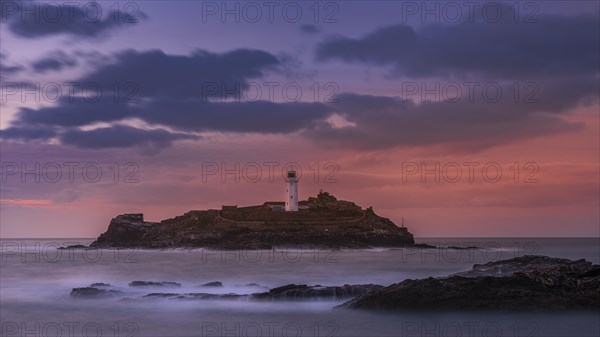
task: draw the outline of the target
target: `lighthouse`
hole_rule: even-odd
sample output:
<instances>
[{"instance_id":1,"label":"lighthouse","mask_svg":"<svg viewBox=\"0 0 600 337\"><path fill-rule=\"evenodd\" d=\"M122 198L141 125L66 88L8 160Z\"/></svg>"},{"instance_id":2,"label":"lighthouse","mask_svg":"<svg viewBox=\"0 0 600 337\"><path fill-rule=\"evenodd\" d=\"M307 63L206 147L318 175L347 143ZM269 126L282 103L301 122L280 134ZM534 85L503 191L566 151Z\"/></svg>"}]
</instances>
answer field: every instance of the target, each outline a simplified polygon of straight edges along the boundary
<instances>
[{"instance_id":1,"label":"lighthouse","mask_svg":"<svg viewBox=\"0 0 600 337\"><path fill-rule=\"evenodd\" d=\"M298 211L298 181L296 171L292 170L287 172L286 181L287 182L286 187L285 207L285 211Z\"/></svg>"}]
</instances>

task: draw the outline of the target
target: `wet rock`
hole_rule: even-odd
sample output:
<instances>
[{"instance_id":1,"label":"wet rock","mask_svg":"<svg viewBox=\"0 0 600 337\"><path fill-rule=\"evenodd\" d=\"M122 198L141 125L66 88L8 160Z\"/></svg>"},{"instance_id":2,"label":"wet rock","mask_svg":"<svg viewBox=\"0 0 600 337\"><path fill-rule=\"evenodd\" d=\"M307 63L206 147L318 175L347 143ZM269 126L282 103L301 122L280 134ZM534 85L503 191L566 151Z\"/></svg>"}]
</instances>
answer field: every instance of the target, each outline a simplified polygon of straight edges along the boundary
<instances>
[{"instance_id":1,"label":"wet rock","mask_svg":"<svg viewBox=\"0 0 600 337\"><path fill-rule=\"evenodd\" d=\"M482 247L472 246L468 246L464 247L460 246L449 246L444 249L464 250L480 250L484 249Z\"/></svg>"},{"instance_id":2,"label":"wet rock","mask_svg":"<svg viewBox=\"0 0 600 337\"><path fill-rule=\"evenodd\" d=\"M144 297L165 298L175 297L181 295L177 293L151 293L143 296Z\"/></svg>"},{"instance_id":3,"label":"wet rock","mask_svg":"<svg viewBox=\"0 0 600 337\"><path fill-rule=\"evenodd\" d=\"M264 293L258 293L251 295L255 299L285 299L289 300L302 299L337 299L350 298L366 294L371 291L383 288L383 286L370 284L366 285L323 286L318 285L314 286L290 284L288 285L272 289Z\"/></svg>"},{"instance_id":4,"label":"wet rock","mask_svg":"<svg viewBox=\"0 0 600 337\"><path fill-rule=\"evenodd\" d=\"M122 292L118 290L114 290L100 289L92 287L83 287L79 288L73 288L70 294L71 297L80 298L100 298L113 297L117 295L122 294Z\"/></svg>"},{"instance_id":5,"label":"wet rock","mask_svg":"<svg viewBox=\"0 0 600 337\"><path fill-rule=\"evenodd\" d=\"M255 283L250 283L243 285L246 287L250 287L259 288L267 290L269 289L269 287Z\"/></svg>"},{"instance_id":6,"label":"wet rock","mask_svg":"<svg viewBox=\"0 0 600 337\"><path fill-rule=\"evenodd\" d=\"M191 299L195 300L206 299L237 299L242 297L246 297L249 295L242 295L233 293L223 294L218 294L198 293L189 293L178 297L178 299Z\"/></svg>"},{"instance_id":7,"label":"wet rock","mask_svg":"<svg viewBox=\"0 0 600 337\"><path fill-rule=\"evenodd\" d=\"M136 287L156 286L173 287L180 287L181 285L180 283L174 282L163 281L159 282L149 281L133 281L129 283L129 286Z\"/></svg>"},{"instance_id":8,"label":"wet rock","mask_svg":"<svg viewBox=\"0 0 600 337\"><path fill-rule=\"evenodd\" d=\"M89 286L92 287L111 287L111 285L107 283L97 282L99 283L93 283Z\"/></svg>"},{"instance_id":9,"label":"wet rock","mask_svg":"<svg viewBox=\"0 0 600 337\"><path fill-rule=\"evenodd\" d=\"M220 282L216 281L212 282L209 282L201 285L201 287L221 287L224 285Z\"/></svg>"},{"instance_id":10,"label":"wet rock","mask_svg":"<svg viewBox=\"0 0 600 337\"><path fill-rule=\"evenodd\" d=\"M584 271L592 269L592 263L583 259L573 261L568 259L554 258L543 256L529 256L518 257L513 259L495 261L484 264L475 264L471 270L450 275L451 276L476 277L483 276L491 276L495 277L504 276L510 276L519 272L523 273L532 270L537 270L537 271L553 269L562 270L575 270Z\"/></svg>"},{"instance_id":11,"label":"wet rock","mask_svg":"<svg viewBox=\"0 0 600 337\"><path fill-rule=\"evenodd\" d=\"M600 267L584 260L576 261L539 256L524 256L518 258L493 262L482 265L475 265L472 270L440 278L429 278L417 280L407 280L356 298L339 306L343 308L391 310L528 310L600 309Z\"/></svg>"},{"instance_id":12,"label":"wet rock","mask_svg":"<svg viewBox=\"0 0 600 337\"><path fill-rule=\"evenodd\" d=\"M244 297L248 297L248 295L242 295L233 293L225 294L220 294L198 293L187 293L183 294L173 293L150 293L142 297L146 298L162 298L178 300L205 300L228 299L236 299Z\"/></svg>"},{"instance_id":13,"label":"wet rock","mask_svg":"<svg viewBox=\"0 0 600 337\"><path fill-rule=\"evenodd\" d=\"M78 244L76 245L70 245L66 247L59 247L58 249L62 250L69 249L85 249L90 248L84 245Z\"/></svg>"}]
</instances>

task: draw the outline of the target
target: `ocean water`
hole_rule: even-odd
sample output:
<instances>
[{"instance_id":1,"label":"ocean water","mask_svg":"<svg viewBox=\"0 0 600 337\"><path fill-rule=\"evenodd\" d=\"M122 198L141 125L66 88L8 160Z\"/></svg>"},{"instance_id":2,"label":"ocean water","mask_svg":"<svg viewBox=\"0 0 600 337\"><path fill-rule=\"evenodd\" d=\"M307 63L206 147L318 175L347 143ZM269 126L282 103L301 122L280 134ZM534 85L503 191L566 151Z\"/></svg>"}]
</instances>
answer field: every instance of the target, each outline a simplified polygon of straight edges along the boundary
<instances>
[{"instance_id":1,"label":"ocean water","mask_svg":"<svg viewBox=\"0 0 600 337\"><path fill-rule=\"evenodd\" d=\"M0 255L0 316L2 336L341 336L458 336L600 336L600 318L597 312L415 312L385 313L332 309L345 301L316 300L304 301L254 301L243 299L185 301L164 299L141 299L143 295L152 292L193 292L249 294L292 283L314 285L375 284L388 285L408 279L442 276L470 269L473 264L534 254L573 259L583 258L600 264L600 243L598 238L458 238L454 239L422 238L416 241L442 247L482 247L476 250L446 249L373 249L365 250L295 249L283 247L268 251L218 251L199 249L129 250L57 250L60 246L91 243L92 239L2 239ZM70 297L71 288L88 286L96 282L108 283L125 292L124 296L102 299L79 299ZM174 281L182 284L181 288L137 288L127 286L133 280L152 281ZM223 287L208 288L200 285L214 281L222 281Z\"/></svg>"}]
</instances>

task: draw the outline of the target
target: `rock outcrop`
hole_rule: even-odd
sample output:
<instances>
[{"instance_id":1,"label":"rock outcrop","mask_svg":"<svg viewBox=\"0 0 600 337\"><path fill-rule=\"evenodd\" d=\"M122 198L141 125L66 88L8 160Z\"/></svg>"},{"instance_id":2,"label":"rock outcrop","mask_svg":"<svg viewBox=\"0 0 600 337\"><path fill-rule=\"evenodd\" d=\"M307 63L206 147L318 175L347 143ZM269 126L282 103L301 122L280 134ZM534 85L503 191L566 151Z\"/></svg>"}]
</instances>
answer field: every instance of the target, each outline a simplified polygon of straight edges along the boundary
<instances>
[{"instance_id":1,"label":"rock outcrop","mask_svg":"<svg viewBox=\"0 0 600 337\"><path fill-rule=\"evenodd\" d=\"M289 284L285 286L275 288L263 293L244 294L228 293L224 294L204 293L203 292L193 293L153 292L137 298L145 300L152 299L195 300L235 299L246 298L252 300L264 301L267 300L279 301L300 300L336 300L352 298L365 294L371 291L383 288L383 286L370 284L364 285L324 286L318 285L314 286ZM71 296L77 298L97 298L114 297L119 295L122 297L128 295L120 290L110 289L103 289L95 287L85 287L81 288L73 288L71 292ZM128 284L131 286L179 286L179 283L171 282L156 282L134 281ZM135 298L126 297L122 300L135 300Z\"/></svg>"},{"instance_id":2,"label":"rock outcrop","mask_svg":"<svg viewBox=\"0 0 600 337\"><path fill-rule=\"evenodd\" d=\"M152 281L133 281L129 283L129 286L138 287L146 287L150 286L155 287L180 287L181 285L182 284L176 282L162 281L158 282Z\"/></svg>"},{"instance_id":3,"label":"rock outcrop","mask_svg":"<svg viewBox=\"0 0 600 337\"><path fill-rule=\"evenodd\" d=\"M112 219L107 231L99 236L90 246L94 247L133 247L156 248L181 247L204 247L214 249L270 249L276 247L343 248L396 247L414 245L413 235L405 228L396 226L391 220L376 215L371 208L364 209L349 201L338 200L330 194L322 192L315 198L310 198L306 204L310 206L297 212L279 212L271 208L268 203L257 206L243 207L227 206L220 210L192 211L180 216L157 223L145 222L142 214L124 214Z\"/></svg>"},{"instance_id":4,"label":"rock outcrop","mask_svg":"<svg viewBox=\"0 0 600 337\"><path fill-rule=\"evenodd\" d=\"M122 292L118 290L106 289L100 289L93 287L83 287L79 288L73 288L70 294L71 297L82 298L101 298L112 297L117 296L122 294Z\"/></svg>"},{"instance_id":5,"label":"rock outcrop","mask_svg":"<svg viewBox=\"0 0 600 337\"><path fill-rule=\"evenodd\" d=\"M140 241L143 237L150 229L154 223L146 222L144 221L143 214L124 214L116 217L111 220L107 231L98 237L92 246L128 246Z\"/></svg>"},{"instance_id":6,"label":"rock outcrop","mask_svg":"<svg viewBox=\"0 0 600 337\"><path fill-rule=\"evenodd\" d=\"M383 286L371 284L365 285L324 286L316 285L317 286L299 285L292 284L272 289L267 292L254 294L251 296L255 299L270 300L286 300L317 299L329 299L333 300L338 299L353 298L370 292L371 291L383 288Z\"/></svg>"},{"instance_id":7,"label":"rock outcrop","mask_svg":"<svg viewBox=\"0 0 600 337\"><path fill-rule=\"evenodd\" d=\"M201 285L201 287L221 287L224 285L221 282L217 281L212 281L214 282L209 282Z\"/></svg>"},{"instance_id":8,"label":"rock outcrop","mask_svg":"<svg viewBox=\"0 0 600 337\"><path fill-rule=\"evenodd\" d=\"M431 278L416 280L407 280L356 298L339 306L345 308L385 310L480 310L484 309L509 310L523 310L600 309L600 266L584 260L573 261L542 256L525 256L517 258L493 262L482 265L475 265L472 270L441 278Z\"/></svg>"}]
</instances>

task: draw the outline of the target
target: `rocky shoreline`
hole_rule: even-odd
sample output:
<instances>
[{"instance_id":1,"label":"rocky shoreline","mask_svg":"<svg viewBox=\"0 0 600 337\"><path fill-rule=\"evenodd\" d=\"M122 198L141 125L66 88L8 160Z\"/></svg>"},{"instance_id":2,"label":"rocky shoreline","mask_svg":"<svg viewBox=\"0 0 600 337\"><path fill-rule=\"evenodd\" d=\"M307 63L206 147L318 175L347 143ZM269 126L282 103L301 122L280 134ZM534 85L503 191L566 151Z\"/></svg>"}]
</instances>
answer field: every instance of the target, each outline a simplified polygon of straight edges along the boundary
<instances>
[{"instance_id":1,"label":"rocky shoreline","mask_svg":"<svg viewBox=\"0 0 600 337\"><path fill-rule=\"evenodd\" d=\"M340 308L379 310L543 310L588 309L600 310L600 266L584 260L575 261L543 256L524 256L517 258L492 262L481 265L474 265L472 270L451 275L447 277L407 280L369 293L342 304Z\"/></svg>"},{"instance_id":2,"label":"rocky shoreline","mask_svg":"<svg viewBox=\"0 0 600 337\"><path fill-rule=\"evenodd\" d=\"M263 301L276 300L315 300L313 299L338 300L349 299L366 294L374 290L383 288L383 286L370 284L363 285L324 286L318 285L312 286L291 284L271 289L267 291L248 294L195 292L191 293L179 293L173 291L182 286L176 282L134 281L129 283L129 287L147 286L156 291L156 287L167 288L172 291L167 292L158 292L154 291L137 297L131 297L132 293L128 292L127 289L118 289L110 285L100 286L91 285L87 287L78 287L71 290L70 296L74 298L83 298L92 299L120 297L121 300L161 299L180 300L236 299L246 298L246 299ZM203 285L199 287L215 287L215 285ZM265 288L256 284L255 288Z\"/></svg>"},{"instance_id":3,"label":"rocky shoreline","mask_svg":"<svg viewBox=\"0 0 600 337\"><path fill-rule=\"evenodd\" d=\"M160 299L165 300L233 300L274 301L347 300L335 309L381 310L385 311L418 310L600 310L600 266L584 260L571 260L538 256L525 256L474 266L471 270L439 278L430 278L415 280L407 280L388 286L372 284L332 286L290 284L281 287L244 294L232 293L213 293L223 286L221 282L215 281L202 284L196 287L207 290L200 292L176 292L181 286L179 282L165 281L133 281L127 286L137 288L147 288L150 292L142 295L104 283L95 283L87 287L73 288L70 297L91 299L110 298L132 301ZM267 287L255 284L247 284L250 288L259 290ZM169 290L162 293L160 289Z\"/></svg>"}]
</instances>

